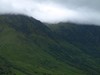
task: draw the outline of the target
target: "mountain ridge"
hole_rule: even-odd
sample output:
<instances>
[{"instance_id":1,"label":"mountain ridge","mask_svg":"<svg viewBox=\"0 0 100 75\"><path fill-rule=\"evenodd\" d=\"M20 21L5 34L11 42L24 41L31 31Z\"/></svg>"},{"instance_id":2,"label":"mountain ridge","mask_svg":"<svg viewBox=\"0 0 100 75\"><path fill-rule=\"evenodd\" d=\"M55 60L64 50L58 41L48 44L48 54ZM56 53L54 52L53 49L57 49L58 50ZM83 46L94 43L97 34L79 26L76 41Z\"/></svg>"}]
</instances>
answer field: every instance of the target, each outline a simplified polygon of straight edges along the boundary
<instances>
[{"instance_id":1,"label":"mountain ridge","mask_svg":"<svg viewBox=\"0 0 100 75\"><path fill-rule=\"evenodd\" d=\"M98 75L100 74L99 70L100 70L99 66L100 66L99 62L98 64L99 58L99 53L98 54L98 56L94 57L95 55L83 51L84 46L77 46L77 43L70 39L63 39L65 33L61 35L58 35L61 33L57 32L61 30L58 27L58 30L52 28L55 28L53 24L52 26L53 27L47 26L45 25L41 22L33 18L21 15L1 15L0 18L0 55L7 59L12 66L13 68L13 70L11 71L15 72L16 75L35 75L67 75L65 74L74 75ZM66 31L66 27L64 27L65 29ZM98 52L100 52L96 50L97 51L96 53ZM75 25L74 26L77 28ZM90 52L89 49L88 51ZM72 27L73 28L73 24ZM68 29L70 30L70 28ZM73 30L75 29L71 29ZM70 32L72 31L68 31ZM99 48L97 49L99 50ZM99 28L98 29L99 31Z\"/></svg>"}]
</instances>

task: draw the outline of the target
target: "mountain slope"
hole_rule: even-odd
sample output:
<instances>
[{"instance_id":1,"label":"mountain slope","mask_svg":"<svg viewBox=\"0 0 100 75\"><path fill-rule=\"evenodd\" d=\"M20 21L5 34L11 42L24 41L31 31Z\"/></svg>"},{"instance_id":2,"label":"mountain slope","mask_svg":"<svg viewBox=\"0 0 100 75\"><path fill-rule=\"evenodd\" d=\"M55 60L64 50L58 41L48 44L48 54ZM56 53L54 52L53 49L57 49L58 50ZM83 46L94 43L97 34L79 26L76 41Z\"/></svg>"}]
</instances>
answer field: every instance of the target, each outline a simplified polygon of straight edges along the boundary
<instances>
[{"instance_id":1,"label":"mountain slope","mask_svg":"<svg viewBox=\"0 0 100 75\"><path fill-rule=\"evenodd\" d=\"M67 47L67 42L68 44L68 42L76 47L71 47L75 49L73 50L76 51L76 53L72 54L72 56L77 56L75 55L73 54L78 54L77 53L76 48L80 50L84 53L86 54L86 55L83 54L84 57L85 55L85 58L83 57L82 58L82 52L80 56L79 54L79 57L76 58L76 57L72 59L76 59L73 62L79 65L80 65L79 68L87 70L91 72L93 70L95 70L99 72L100 72L100 49L99 44L100 46L100 28L99 26L89 25L85 25L70 23L58 23L60 24L50 25L49 24L49 28L51 28L53 32L55 32L56 35L58 35L60 41L64 41L60 43L62 43L62 46L64 46L64 48ZM69 50L71 49L70 45L68 45L69 47ZM91 73L94 75L96 74ZM90 69L87 68L91 67L90 68ZM71 53L73 52L72 50ZM66 48L67 50L68 48ZM90 70L91 68L92 70Z\"/></svg>"},{"instance_id":2,"label":"mountain slope","mask_svg":"<svg viewBox=\"0 0 100 75\"><path fill-rule=\"evenodd\" d=\"M69 41L65 39L63 41L63 36L59 38L58 39L59 34L54 31L51 31L53 30L49 28L39 21L29 17L21 15L1 15L0 18L0 56L4 58L6 61L3 62L9 62L9 66L11 67L11 71L14 73L12 74L21 75L60 75L98 75L100 74L99 71L99 64L96 64L99 62L95 62L94 56L88 54L79 48L81 47L73 44ZM6 65L5 65L6 67L8 66ZM8 73L8 74L12 75L9 73ZM6 71L8 71L7 69ZM7 75L6 73L5 75Z\"/></svg>"},{"instance_id":3,"label":"mountain slope","mask_svg":"<svg viewBox=\"0 0 100 75\"><path fill-rule=\"evenodd\" d=\"M55 42L50 38L50 34L53 32L50 32L50 29L38 21L28 17L20 15L4 15L0 17L0 31L1 29L0 36L0 55L4 57L11 62L14 67L17 71L21 71L24 74L29 75L38 74L36 75L47 74L56 75L60 74L65 73L65 74L68 73L72 75L73 73L76 74L81 73L80 69L79 71L70 66L66 64L62 64L64 63L60 61L55 58L51 55L50 54L56 55L54 54L56 53L52 51L55 50L49 47L57 47L59 48L57 44L56 46L56 42ZM68 71L66 72L66 69L68 69ZM31 23L33 24L30 24Z\"/></svg>"}]
</instances>

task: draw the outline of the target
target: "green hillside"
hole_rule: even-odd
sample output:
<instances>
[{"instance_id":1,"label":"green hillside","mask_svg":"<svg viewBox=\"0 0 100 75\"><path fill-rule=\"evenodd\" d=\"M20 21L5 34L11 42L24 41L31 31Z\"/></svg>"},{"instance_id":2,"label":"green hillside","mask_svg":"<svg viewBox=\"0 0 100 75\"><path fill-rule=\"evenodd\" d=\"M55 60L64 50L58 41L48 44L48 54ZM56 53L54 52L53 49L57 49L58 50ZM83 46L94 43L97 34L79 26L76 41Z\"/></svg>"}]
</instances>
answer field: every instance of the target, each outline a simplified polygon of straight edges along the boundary
<instances>
[{"instance_id":1,"label":"green hillside","mask_svg":"<svg viewBox=\"0 0 100 75\"><path fill-rule=\"evenodd\" d=\"M74 61L73 59L73 62L78 64L79 65L81 66L75 66L80 68L83 69L84 69L88 71L93 72L92 70L94 70L100 72L100 46L99 48L100 44L100 26L90 25L75 24L73 23L58 23L60 24L49 25L49 28L52 29L53 33L54 31L55 33L59 38L60 41L64 41L60 43L62 43L62 46L64 46L64 48L68 49L68 48L66 48L68 46L66 46L68 42L72 45L76 46L74 47L69 46L69 44L68 44L69 49L71 52L72 53L73 51L70 50L71 48L75 51L76 51L76 53L73 53L72 56L75 56L74 60L75 59ZM79 54L80 54L76 59L76 55L73 54L77 54L76 47L78 50L82 51L82 53L86 53L84 54L86 55L83 54L84 57L85 55L85 58L83 57L82 56L82 54L78 53ZM91 73L94 75L96 74ZM77 58L77 62L76 60Z\"/></svg>"},{"instance_id":2,"label":"green hillside","mask_svg":"<svg viewBox=\"0 0 100 75\"><path fill-rule=\"evenodd\" d=\"M50 26L50 28L45 25L39 21L34 19L33 18L21 15L1 15L0 18L0 57L1 55L0 62L0 75L99 75L100 73L100 66L99 61L100 63L99 54L100 50L99 45L98 43L98 46L93 45L93 47L92 48L89 44L90 47L87 48L87 45L83 44L85 43L78 44L79 41L77 39L75 42L71 39L66 38L66 32L61 35L59 31L60 31L60 29L59 25L54 25ZM93 49L95 53L91 53L90 49L89 48ZM68 28L74 30L72 25L72 28ZM98 29L98 34L99 32L99 27L97 27ZM74 27L77 29L77 26ZM69 27L65 27L63 28L67 28ZM89 28L92 30L94 29ZM4 72L4 73L1 72L5 71ZM92 43L95 44L94 42ZM69 37L71 37L70 35ZM56 27L53 27L54 26ZM73 36L74 38L74 35ZM81 37L80 38L81 40ZM95 54L96 53L98 54Z\"/></svg>"}]
</instances>

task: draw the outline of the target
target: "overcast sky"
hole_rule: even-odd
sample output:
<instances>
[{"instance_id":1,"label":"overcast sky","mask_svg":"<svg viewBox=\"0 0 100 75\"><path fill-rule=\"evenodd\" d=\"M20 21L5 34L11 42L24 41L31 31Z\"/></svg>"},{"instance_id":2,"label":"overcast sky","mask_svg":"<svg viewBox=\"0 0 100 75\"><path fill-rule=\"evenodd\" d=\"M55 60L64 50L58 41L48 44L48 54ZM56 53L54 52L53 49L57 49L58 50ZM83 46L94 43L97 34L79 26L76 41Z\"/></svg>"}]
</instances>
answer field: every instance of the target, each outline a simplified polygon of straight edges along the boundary
<instances>
[{"instance_id":1,"label":"overcast sky","mask_svg":"<svg viewBox=\"0 0 100 75\"><path fill-rule=\"evenodd\" d=\"M96 24L100 25L100 0L0 0L0 13L3 14L13 13L14 15L14 13L19 14L23 14L34 17L35 18L43 22L53 23L58 22L65 22L70 21L74 22L83 23Z\"/></svg>"}]
</instances>

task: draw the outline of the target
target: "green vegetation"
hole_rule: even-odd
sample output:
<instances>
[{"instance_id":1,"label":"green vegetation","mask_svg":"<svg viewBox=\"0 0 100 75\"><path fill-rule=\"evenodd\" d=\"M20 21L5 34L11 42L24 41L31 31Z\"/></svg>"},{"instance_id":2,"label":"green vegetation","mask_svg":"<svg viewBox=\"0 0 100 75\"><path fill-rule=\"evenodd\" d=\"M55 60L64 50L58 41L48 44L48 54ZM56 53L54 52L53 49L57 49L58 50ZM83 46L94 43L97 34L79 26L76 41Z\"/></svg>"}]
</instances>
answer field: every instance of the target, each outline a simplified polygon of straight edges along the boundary
<instances>
[{"instance_id":1,"label":"green vegetation","mask_svg":"<svg viewBox=\"0 0 100 75\"><path fill-rule=\"evenodd\" d=\"M82 43L75 39L74 41L71 39L66 38L67 37L69 36L69 38L72 36L75 37L74 35L68 36L64 36L71 33L69 32L73 32L75 35L74 28L78 30L76 25L66 26L66 24L62 24L65 26L64 29L62 27L58 27L61 25L51 25L48 27L46 26L42 23L41 22L29 17L20 15L1 15L0 18L0 57L1 55L0 62L0 68L4 69L3 70L3 71L1 69L0 71L0 75L100 75L100 63L99 65L100 59L99 53L100 51L99 44L92 47L90 46L91 42L88 42L88 43L90 47L89 47L83 43ZM96 50L93 52L97 53L97 55L92 53L91 52L90 48L93 50ZM80 39L82 38L81 35L76 34L78 35ZM66 33L65 30L68 30L72 30ZM100 28L98 26L98 34ZM6 74L1 74L4 70L4 72ZM86 30L87 29L83 29L82 31ZM63 32L63 33L61 32L62 30ZM84 38L85 40L87 39L85 38ZM96 43L91 43L94 44Z\"/></svg>"}]
</instances>

